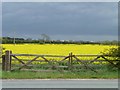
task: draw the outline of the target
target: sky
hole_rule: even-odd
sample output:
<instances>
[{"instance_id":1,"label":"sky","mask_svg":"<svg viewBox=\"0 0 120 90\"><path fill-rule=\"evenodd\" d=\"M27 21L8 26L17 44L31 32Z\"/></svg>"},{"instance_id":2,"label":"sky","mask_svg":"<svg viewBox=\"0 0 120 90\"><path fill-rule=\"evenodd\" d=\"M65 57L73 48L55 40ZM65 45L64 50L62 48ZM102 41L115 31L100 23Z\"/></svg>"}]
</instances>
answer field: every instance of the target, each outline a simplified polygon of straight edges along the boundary
<instances>
[{"instance_id":1,"label":"sky","mask_svg":"<svg viewBox=\"0 0 120 90\"><path fill-rule=\"evenodd\" d=\"M30 38L37 39L41 38L41 34L47 34L53 40L77 40L94 41L113 40L117 40L118 38L118 3L116 2L75 2L50 2L23 2L17 2L19 3L11 2L4 2L2 5L2 35L4 36Z\"/></svg>"},{"instance_id":2,"label":"sky","mask_svg":"<svg viewBox=\"0 0 120 90\"><path fill-rule=\"evenodd\" d=\"M0 13L0 37L2 37L2 13ZM2 3L0 1L0 12L2 12Z\"/></svg>"}]
</instances>

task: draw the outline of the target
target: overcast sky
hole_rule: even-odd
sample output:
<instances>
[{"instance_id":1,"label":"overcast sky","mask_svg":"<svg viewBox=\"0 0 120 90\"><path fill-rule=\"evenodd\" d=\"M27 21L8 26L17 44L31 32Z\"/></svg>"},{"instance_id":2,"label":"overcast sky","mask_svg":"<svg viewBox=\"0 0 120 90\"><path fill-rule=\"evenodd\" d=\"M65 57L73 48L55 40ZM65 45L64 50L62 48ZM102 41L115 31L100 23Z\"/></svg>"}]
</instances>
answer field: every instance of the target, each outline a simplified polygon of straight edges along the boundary
<instances>
[{"instance_id":1,"label":"overcast sky","mask_svg":"<svg viewBox=\"0 0 120 90\"><path fill-rule=\"evenodd\" d=\"M100 3L91 2L89 3L84 3L80 2L74 3L65 2L61 3L56 3L52 2L52 3L45 2L40 2L24 3L26 2L20 3L21 2L17 3L10 2L12 3L3 3L2 6L3 13L2 14L2 26L3 36L14 36L14 31L15 33L15 37L33 38L36 39L40 38L40 34L45 34L49 35L52 39L59 40L57 39L64 40L86 40L93 41L112 40L117 40L118 32L118 9L117 2L105 3L106 2Z\"/></svg>"}]
</instances>

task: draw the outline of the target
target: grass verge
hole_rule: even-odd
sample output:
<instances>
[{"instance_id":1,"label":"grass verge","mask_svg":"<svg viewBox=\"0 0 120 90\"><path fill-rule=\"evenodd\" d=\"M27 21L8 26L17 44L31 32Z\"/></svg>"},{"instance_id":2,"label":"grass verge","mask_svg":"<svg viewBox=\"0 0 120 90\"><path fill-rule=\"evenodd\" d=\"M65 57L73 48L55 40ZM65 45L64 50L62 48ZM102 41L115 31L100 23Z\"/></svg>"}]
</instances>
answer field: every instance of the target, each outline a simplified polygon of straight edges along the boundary
<instances>
[{"instance_id":1,"label":"grass verge","mask_svg":"<svg viewBox=\"0 0 120 90\"><path fill-rule=\"evenodd\" d=\"M61 73L59 70L57 70L48 72L44 72L43 70L43 72L27 71L23 71L15 70L17 71L8 72L0 71L0 76L1 74L0 78L5 79L118 79L118 69L113 67L110 65L91 65L90 67L97 71L97 73L89 69L82 68L82 66L79 68L75 68L71 71L64 69L63 68ZM34 67L34 70L39 70L44 68L38 67ZM48 70L48 68L46 69L45 67L44 70ZM31 70L30 68L29 70Z\"/></svg>"},{"instance_id":2,"label":"grass verge","mask_svg":"<svg viewBox=\"0 0 120 90\"><path fill-rule=\"evenodd\" d=\"M6 72L2 72L2 79L117 79L118 77L118 71L100 71L97 73L96 73L92 71L88 71L90 70L86 71L82 70L79 72L60 72L56 71L52 72L38 72L26 71L22 71Z\"/></svg>"}]
</instances>

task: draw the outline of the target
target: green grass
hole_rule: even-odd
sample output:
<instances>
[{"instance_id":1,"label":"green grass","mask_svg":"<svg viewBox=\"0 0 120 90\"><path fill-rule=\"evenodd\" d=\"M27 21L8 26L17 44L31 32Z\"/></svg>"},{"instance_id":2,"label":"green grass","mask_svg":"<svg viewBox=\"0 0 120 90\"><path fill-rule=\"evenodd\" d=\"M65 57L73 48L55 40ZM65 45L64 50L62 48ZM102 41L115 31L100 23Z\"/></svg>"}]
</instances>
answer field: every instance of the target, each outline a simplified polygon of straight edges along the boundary
<instances>
[{"instance_id":1,"label":"green grass","mask_svg":"<svg viewBox=\"0 0 120 90\"><path fill-rule=\"evenodd\" d=\"M94 78L99 79L97 78L102 79L117 79L118 77L117 72L111 72L101 73L97 74L92 72L78 72L74 73L70 72L66 72L62 73L58 72L39 72L35 73L35 72L22 71L20 72L3 72L2 74L2 78L5 79L94 79L92 78L96 79Z\"/></svg>"},{"instance_id":2,"label":"green grass","mask_svg":"<svg viewBox=\"0 0 120 90\"><path fill-rule=\"evenodd\" d=\"M97 69L98 73L96 73L90 70L82 69L76 72L75 71L73 72L67 71L69 72L61 72L57 71L51 72L40 72L24 71L20 71L6 72L2 72L2 78L5 79L117 79L118 77L118 73L117 69L112 69L112 70L105 68L103 69L102 67L101 69Z\"/></svg>"},{"instance_id":3,"label":"green grass","mask_svg":"<svg viewBox=\"0 0 120 90\"><path fill-rule=\"evenodd\" d=\"M49 72L40 72L26 71L18 70L10 72L5 72L0 71L0 78L5 79L118 79L118 69L114 67L109 64L90 64L89 67L93 68L96 72L97 70L97 73L93 71L92 71L89 69L84 69L86 68L82 65L79 66L81 67L73 68L72 67L73 71L69 71L66 67L66 69L61 68L63 69L59 68L61 69L53 69L57 71ZM46 64L44 65L34 65L33 67L29 66L31 67L30 71L31 69L38 70L51 70L51 69L44 67L47 66ZM17 68L16 69L20 67L18 66L13 66L13 68ZM64 72L59 72L58 70L62 70Z\"/></svg>"}]
</instances>

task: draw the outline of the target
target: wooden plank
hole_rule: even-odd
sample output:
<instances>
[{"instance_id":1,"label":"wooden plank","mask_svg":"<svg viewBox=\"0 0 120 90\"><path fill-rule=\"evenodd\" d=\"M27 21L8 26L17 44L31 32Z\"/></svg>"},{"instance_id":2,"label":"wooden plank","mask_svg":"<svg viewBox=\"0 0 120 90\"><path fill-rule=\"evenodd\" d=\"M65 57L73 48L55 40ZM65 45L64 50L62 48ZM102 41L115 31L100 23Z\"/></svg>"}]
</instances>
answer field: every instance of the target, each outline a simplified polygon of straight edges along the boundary
<instances>
[{"instance_id":1,"label":"wooden plank","mask_svg":"<svg viewBox=\"0 0 120 90\"><path fill-rule=\"evenodd\" d=\"M103 56L101 57L103 58L111 64L116 67L119 67L111 61L106 58Z\"/></svg>"},{"instance_id":2,"label":"wooden plank","mask_svg":"<svg viewBox=\"0 0 120 90\"><path fill-rule=\"evenodd\" d=\"M26 64L21 60L17 58L17 57L12 55L12 57L13 57L17 60L24 65Z\"/></svg>"},{"instance_id":3,"label":"wooden plank","mask_svg":"<svg viewBox=\"0 0 120 90\"><path fill-rule=\"evenodd\" d=\"M98 59L102 56L100 55L98 56L93 60L89 62L91 63L97 61L98 61Z\"/></svg>"},{"instance_id":4,"label":"wooden plank","mask_svg":"<svg viewBox=\"0 0 120 90\"><path fill-rule=\"evenodd\" d=\"M113 57L117 57L115 56L109 55L105 54L107 55L99 54L78 54L74 56L81 57L91 57L102 56Z\"/></svg>"},{"instance_id":5,"label":"wooden plank","mask_svg":"<svg viewBox=\"0 0 120 90\"><path fill-rule=\"evenodd\" d=\"M50 64L51 64L50 61L45 58L46 57L41 56L41 58L42 58L47 62Z\"/></svg>"},{"instance_id":6,"label":"wooden plank","mask_svg":"<svg viewBox=\"0 0 120 90\"><path fill-rule=\"evenodd\" d=\"M41 56L38 56L36 57L32 60L29 61L24 65L19 68L19 70L28 65L34 61Z\"/></svg>"},{"instance_id":7,"label":"wooden plank","mask_svg":"<svg viewBox=\"0 0 120 90\"><path fill-rule=\"evenodd\" d=\"M78 57L83 57L81 56L86 57L91 57L100 56L104 54L78 54L80 55L74 55ZM111 56L109 55L103 55L106 56Z\"/></svg>"},{"instance_id":8,"label":"wooden plank","mask_svg":"<svg viewBox=\"0 0 120 90\"><path fill-rule=\"evenodd\" d=\"M24 69L21 71L26 71L39 72L55 72L57 70L40 70L28 69Z\"/></svg>"},{"instance_id":9,"label":"wooden plank","mask_svg":"<svg viewBox=\"0 0 120 90\"><path fill-rule=\"evenodd\" d=\"M78 59L75 55L73 56L79 63L80 61L87 69L87 67L84 62L81 61L83 60Z\"/></svg>"},{"instance_id":10,"label":"wooden plank","mask_svg":"<svg viewBox=\"0 0 120 90\"><path fill-rule=\"evenodd\" d=\"M61 62L62 62L69 58L69 56L64 57L62 60L58 61Z\"/></svg>"},{"instance_id":11,"label":"wooden plank","mask_svg":"<svg viewBox=\"0 0 120 90\"><path fill-rule=\"evenodd\" d=\"M14 56L38 56L51 57L65 57L67 56L61 55L54 55L42 54L11 54ZM101 55L110 57L114 57L116 56L109 55L97 54L79 54L74 56L81 57L90 57L101 56Z\"/></svg>"},{"instance_id":12,"label":"wooden plank","mask_svg":"<svg viewBox=\"0 0 120 90\"><path fill-rule=\"evenodd\" d=\"M42 56L41 58L42 58L51 65L52 70L53 69L57 68L55 64L54 66L52 63L53 62L46 59L46 58Z\"/></svg>"},{"instance_id":13,"label":"wooden plank","mask_svg":"<svg viewBox=\"0 0 120 90\"><path fill-rule=\"evenodd\" d=\"M88 67L85 63L80 60L74 55L73 57L79 61L77 62L80 62L86 67L84 68L88 68L93 71L97 73L97 71L96 71L90 67Z\"/></svg>"},{"instance_id":14,"label":"wooden plank","mask_svg":"<svg viewBox=\"0 0 120 90\"><path fill-rule=\"evenodd\" d=\"M105 60L96 60L98 61L93 61L96 62L108 62ZM91 62L93 60L80 60L83 62ZM44 60L37 60L34 62L47 62ZM48 60L54 62L59 63L61 61L53 60ZM120 60L109 60L112 62L116 62L120 61ZM31 61L29 60L21 60L25 62L27 61ZM74 64L74 62L77 62L77 60L72 60ZM15 59L11 60L14 61L14 60Z\"/></svg>"},{"instance_id":15,"label":"wooden plank","mask_svg":"<svg viewBox=\"0 0 120 90\"><path fill-rule=\"evenodd\" d=\"M36 60L33 62L47 62L44 60ZM25 62L31 61L29 60L21 60ZM56 62L57 62L57 61L56 60Z\"/></svg>"},{"instance_id":16,"label":"wooden plank","mask_svg":"<svg viewBox=\"0 0 120 90\"><path fill-rule=\"evenodd\" d=\"M40 54L11 54L14 56L38 56L42 57L40 56L49 57L64 57L66 56L60 55L46 55L42 54L44 55Z\"/></svg>"}]
</instances>

